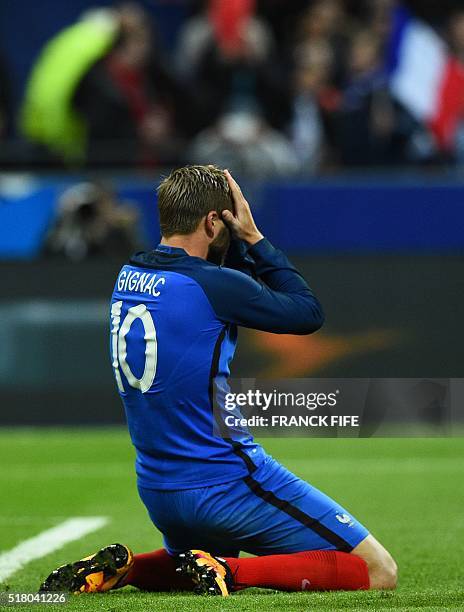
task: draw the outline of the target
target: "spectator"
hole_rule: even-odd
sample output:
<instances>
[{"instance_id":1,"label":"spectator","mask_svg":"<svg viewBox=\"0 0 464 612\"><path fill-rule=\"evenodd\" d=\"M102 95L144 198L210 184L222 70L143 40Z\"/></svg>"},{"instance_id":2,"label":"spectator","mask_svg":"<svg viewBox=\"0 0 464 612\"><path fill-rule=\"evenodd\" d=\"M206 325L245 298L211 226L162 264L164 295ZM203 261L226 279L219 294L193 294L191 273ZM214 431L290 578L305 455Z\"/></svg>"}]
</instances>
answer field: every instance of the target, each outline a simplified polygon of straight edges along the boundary
<instances>
[{"instance_id":1,"label":"spectator","mask_svg":"<svg viewBox=\"0 0 464 612\"><path fill-rule=\"evenodd\" d=\"M117 14L110 10L92 11L92 13L59 33L47 43L34 64L28 81L21 111L20 124L21 131L28 141L47 148L50 152L70 163L82 163L85 152L85 125L72 104L72 98L79 82L89 68L111 48L117 36L118 25Z\"/></svg>"},{"instance_id":2,"label":"spectator","mask_svg":"<svg viewBox=\"0 0 464 612\"><path fill-rule=\"evenodd\" d=\"M140 242L137 236L136 227L138 216L136 209L127 203L121 204L117 202L113 193L107 188L99 184L87 183L81 183L66 190L60 198L57 218L46 239L43 253L48 256L58 256L74 261L80 261L93 256L123 257L140 247Z\"/></svg>"},{"instance_id":3,"label":"spectator","mask_svg":"<svg viewBox=\"0 0 464 612\"><path fill-rule=\"evenodd\" d=\"M240 45L240 38L244 38L254 45L264 56L268 55L273 42L270 31L266 24L254 14L254 2L247 0L231 0L227 3L216 0L203 0L200 12L187 21L180 32L176 55L176 62L177 70L184 80L192 79L197 72L202 57L208 48L213 44L218 44L224 52L234 55L234 50ZM229 31L225 31L220 20L229 22Z\"/></svg>"},{"instance_id":4,"label":"spectator","mask_svg":"<svg viewBox=\"0 0 464 612\"><path fill-rule=\"evenodd\" d=\"M378 39L379 43L383 46L387 43L391 30L391 19L392 11L397 0L366 0L363 13L367 16L366 23L366 28L370 31L372 35Z\"/></svg>"},{"instance_id":5,"label":"spectator","mask_svg":"<svg viewBox=\"0 0 464 612\"><path fill-rule=\"evenodd\" d=\"M464 66L464 10L461 10L454 13L449 20L449 36L450 46L453 53Z\"/></svg>"},{"instance_id":6,"label":"spectator","mask_svg":"<svg viewBox=\"0 0 464 612\"><path fill-rule=\"evenodd\" d=\"M343 93L340 112L339 141L342 161L349 166L375 165L386 161L391 143L395 119L391 102L387 92L387 84L383 69L380 40L369 31L362 31L353 38L349 52L347 85Z\"/></svg>"},{"instance_id":7,"label":"spectator","mask_svg":"<svg viewBox=\"0 0 464 612\"><path fill-rule=\"evenodd\" d=\"M292 48L295 43L295 33L301 20L301 16L307 8L309 3L308 0L268 0L257 0L258 13L265 21L271 27L275 41L279 51L279 55L284 54L288 56L289 54L288 42Z\"/></svg>"},{"instance_id":8,"label":"spectator","mask_svg":"<svg viewBox=\"0 0 464 612\"><path fill-rule=\"evenodd\" d=\"M306 43L299 48L296 54L296 63L293 79L294 92L292 106L292 117L289 131L292 144L299 163L300 172L304 174L313 174L322 166L328 151L328 131L331 117L338 106L339 100L339 94L331 85L330 80L333 58L332 50L327 41L323 40L312 44Z\"/></svg>"},{"instance_id":9,"label":"spectator","mask_svg":"<svg viewBox=\"0 0 464 612\"><path fill-rule=\"evenodd\" d=\"M74 104L86 121L88 140L88 156L93 165L102 159L107 163L136 163L144 165L154 165L158 162L175 163L181 144L181 129L188 104L185 92L181 94L159 51L156 47L148 17L138 4L122 4L119 10L119 38L109 53L92 67L79 84L74 96Z\"/></svg>"},{"instance_id":10,"label":"spectator","mask_svg":"<svg viewBox=\"0 0 464 612\"><path fill-rule=\"evenodd\" d=\"M345 14L340 0L317 0L311 4L302 17L297 40L298 47L301 43L320 44L327 44L331 47L333 58L330 79L337 87L341 86L345 78L345 59L351 33L351 23Z\"/></svg>"},{"instance_id":11,"label":"spectator","mask_svg":"<svg viewBox=\"0 0 464 612\"><path fill-rule=\"evenodd\" d=\"M176 154L171 150L177 143L185 112L180 112L178 104L187 97L181 96L174 81L164 66L159 51L154 50L154 41L147 14L136 4L122 4L117 10L101 9L85 14L80 21L61 32L45 46L33 69L27 89L22 114L22 130L30 140L44 145L70 163L81 163L85 160L92 163L155 164L159 159L172 162Z\"/></svg>"},{"instance_id":12,"label":"spectator","mask_svg":"<svg viewBox=\"0 0 464 612\"><path fill-rule=\"evenodd\" d=\"M463 71L464 71L464 10L459 10L452 15L449 21L449 41L451 50L457 59ZM456 133L455 145L456 151L456 158L459 165L464 165L464 92L461 92L461 116Z\"/></svg>"},{"instance_id":13,"label":"spectator","mask_svg":"<svg viewBox=\"0 0 464 612\"><path fill-rule=\"evenodd\" d=\"M239 101L258 108L259 112L271 126L279 128L283 126L288 108L285 104L287 90L286 81L279 63L274 55L274 44L269 27L254 14L255 6L254 0L230 0L226 2L219 0L210 0L202 14L188 22L181 33L177 56L177 64L184 79L194 83L198 98L199 113L197 117L198 128L204 128L216 122L224 113L229 111Z\"/></svg>"},{"instance_id":14,"label":"spectator","mask_svg":"<svg viewBox=\"0 0 464 612\"><path fill-rule=\"evenodd\" d=\"M217 165L228 168L235 173L258 178L281 176L287 176L295 173L298 167L297 159L286 138L279 132L269 127L259 114L251 109L242 109L227 113L218 120L215 125L204 130L195 138L190 152L189 161L202 164L214 160Z\"/></svg>"},{"instance_id":15,"label":"spectator","mask_svg":"<svg viewBox=\"0 0 464 612\"><path fill-rule=\"evenodd\" d=\"M301 32L303 39L312 41L331 40L339 33L343 16L343 10L340 0L317 0L309 6L302 19Z\"/></svg>"}]
</instances>

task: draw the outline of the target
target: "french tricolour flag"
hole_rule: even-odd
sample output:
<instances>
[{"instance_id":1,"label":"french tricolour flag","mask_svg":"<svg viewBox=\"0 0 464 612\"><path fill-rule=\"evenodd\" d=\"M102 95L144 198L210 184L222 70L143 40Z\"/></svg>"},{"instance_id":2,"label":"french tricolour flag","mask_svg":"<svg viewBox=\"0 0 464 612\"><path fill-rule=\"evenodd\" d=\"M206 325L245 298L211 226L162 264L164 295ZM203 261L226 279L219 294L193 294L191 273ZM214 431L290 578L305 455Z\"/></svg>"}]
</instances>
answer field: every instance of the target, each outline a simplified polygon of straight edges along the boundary
<instances>
[{"instance_id":1,"label":"french tricolour flag","mask_svg":"<svg viewBox=\"0 0 464 612\"><path fill-rule=\"evenodd\" d=\"M388 66L390 81L390 89L394 97L419 121L428 125L435 136L439 147L446 150L453 147L457 127L460 119L464 117L464 68L450 53L445 43L431 26L414 17L405 7L399 7L395 10L389 51Z\"/></svg>"}]
</instances>

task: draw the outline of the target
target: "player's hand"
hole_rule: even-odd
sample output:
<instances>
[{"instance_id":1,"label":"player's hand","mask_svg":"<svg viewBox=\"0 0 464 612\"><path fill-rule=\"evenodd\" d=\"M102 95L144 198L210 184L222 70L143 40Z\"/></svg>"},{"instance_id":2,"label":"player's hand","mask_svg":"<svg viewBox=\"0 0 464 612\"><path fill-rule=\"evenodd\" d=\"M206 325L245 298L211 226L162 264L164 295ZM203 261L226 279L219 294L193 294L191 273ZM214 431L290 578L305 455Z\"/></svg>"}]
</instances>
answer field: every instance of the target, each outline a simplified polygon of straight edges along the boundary
<instances>
[{"instance_id":1,"label":"player's hand","mask_svg":"<svg viewBox=\"0 0 464 612\"><path fill-rule=\"evenodd\" d=\"M264 237L257 228L252 215L250 207L239 186L228 170L224 170L231 190L234 206L234 213L225 209L222 214L223 219L235 237L253 246Z\"/></svg>"}]
</instances>

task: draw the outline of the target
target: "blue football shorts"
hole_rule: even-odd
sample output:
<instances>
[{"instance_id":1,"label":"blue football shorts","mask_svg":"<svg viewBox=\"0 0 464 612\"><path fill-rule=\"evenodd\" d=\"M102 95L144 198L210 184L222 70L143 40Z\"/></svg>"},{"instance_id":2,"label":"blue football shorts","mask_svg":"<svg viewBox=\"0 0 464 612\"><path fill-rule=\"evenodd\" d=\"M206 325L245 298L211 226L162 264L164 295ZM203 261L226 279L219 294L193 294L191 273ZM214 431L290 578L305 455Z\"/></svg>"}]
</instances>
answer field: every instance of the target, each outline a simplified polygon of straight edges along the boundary
<instances>
[{"instance_id":1,"label":"blue football shorts","mask_svg":"<svg viewBox=\"0 0 464 612\"><path fill-rule=\"evenodd\" d=\"M139 486L139 493L153 523L163 534L165 547L170 554L177 554L188 549L201 549L220 556L238 557L240 550L255 555L285 554L310 550L336 550L349 552L368 536L369 531L346 510L325 494L293 474L267 454L262 464L247 477L223 484L191 489L170 491L149 489Z\"/></svg>"}]
</instances>

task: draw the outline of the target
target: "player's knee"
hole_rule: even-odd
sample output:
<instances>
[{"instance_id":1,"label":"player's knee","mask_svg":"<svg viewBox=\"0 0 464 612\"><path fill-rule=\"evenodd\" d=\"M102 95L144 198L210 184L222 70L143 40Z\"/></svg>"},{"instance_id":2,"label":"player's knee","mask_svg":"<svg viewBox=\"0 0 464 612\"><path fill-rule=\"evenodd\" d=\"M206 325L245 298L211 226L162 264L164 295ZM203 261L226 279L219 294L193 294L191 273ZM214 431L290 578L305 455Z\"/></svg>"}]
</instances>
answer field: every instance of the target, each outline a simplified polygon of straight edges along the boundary
<instances>
[{"instance_id":1,"label":"player's knee","mask_svg":"<svg viewBox=\"0 0 464 612\"><path fill-rule=\"evenodd\" d=\"M397 582L397 566L394 560L387 550L370 534L352 551L356 555L360 556L366 562L369 575L370 589L392 589L396 588Z\"/></svg>"},{"instance_id":2,"label":"player's knee","mask_svg":"<svg viewBox=\"0 0 464 612\"><path fill-rule=\"evenodd\" d=\"M396 562L386 550L369 568L370 586L373 589L395 589L397 585L398 570Z\"/></svg>"}]
</instances>

